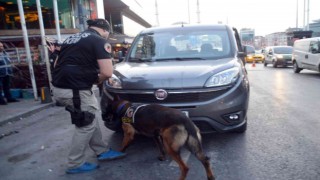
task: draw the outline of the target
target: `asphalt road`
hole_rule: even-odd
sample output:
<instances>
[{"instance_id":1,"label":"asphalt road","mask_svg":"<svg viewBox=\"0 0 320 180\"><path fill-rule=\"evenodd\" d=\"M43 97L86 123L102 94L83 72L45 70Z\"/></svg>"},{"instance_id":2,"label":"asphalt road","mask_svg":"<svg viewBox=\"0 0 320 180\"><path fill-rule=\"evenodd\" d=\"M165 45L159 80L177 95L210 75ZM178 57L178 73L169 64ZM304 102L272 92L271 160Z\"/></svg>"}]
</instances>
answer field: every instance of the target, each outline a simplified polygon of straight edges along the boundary
<instances>
[{"instance_id":1,"label":"asphalt road","mask_svg":"<svg viewBox=\"0 0 320 180\"><path fill-rule=\"evenodd\" d=\"M247 64L251 89L248 117L248 128L245 134L235 134L237 133L203 135L203 147L209 157L217 180L316 180L320 179L320 120L319 108L320 104L320 74L315 72L303 70L300 74L294 74L291 68L279 68L265 67L261 64L251 68L251 64ZM71 140L73 128L70 124L67 112L62 107L53 107L16 122L0 127L0 132L12 133L0 139L0 169L1 179L11 180L58 179L72 180L77 179L86 180L99 179L122 180L138 180L142 179L159 180L172 180L178 178L180 171L176 164L170 159L162 162L157 160L158 151L152 139L138 136L133 144L127 149L127 156L123 159L100 163L100 169L94 172L76 175L68 175L64 173L67 154ZM187 179L191 180L206 179L204 169L199 161L184 149L182 153L190 168ZM123 136L106 129L101 123L104 139L113 148L119 148ZM94 154L88 149L89 160L95 162Z\"/></svg>"}]
</instances>

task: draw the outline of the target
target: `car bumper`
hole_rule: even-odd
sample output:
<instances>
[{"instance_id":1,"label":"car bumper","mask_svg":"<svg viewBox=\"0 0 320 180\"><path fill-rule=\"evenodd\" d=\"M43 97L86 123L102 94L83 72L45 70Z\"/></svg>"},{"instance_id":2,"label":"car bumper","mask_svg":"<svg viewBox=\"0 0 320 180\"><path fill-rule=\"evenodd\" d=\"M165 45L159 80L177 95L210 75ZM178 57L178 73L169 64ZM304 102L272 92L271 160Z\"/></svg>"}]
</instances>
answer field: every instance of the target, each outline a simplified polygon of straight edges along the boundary
<instances>
[{"instance_id":1,"label":"car bumper","mask_svg":"<svg viewBox=\"0 0 320 180\"><path fill-rule=\"evenodd\" d=\"M256 57L252 58L246 58L246 62L251 63L254 61L257 62L263 62L264 60L264 58L259 57Z\"/></svg>"},{"instance_id":2,"label":"car bumper","mask_svg":"<svg viewBox=\"0 0 320 180\"><path fill-rule=\"evenodd\" d=\"M202 133L221 132L219 133L232 131L240 127L246 123L246 116L248 107L249 95L249 85L245 85L249 82L242 81L237 84L227 92L219 97L202 103L194 104L194 108L185 108L180 110L184 111L188 111L190 117L200 129ZM237 115L239 119L232 119L228 118L232 115Z\"/></svg>"},{"instance_id":3,"label":"car bumper","mask_svg":"<svg viewBox=\"0 0 320 180\"><path fill-rule=\"evenodd\" d=\"M278 64L276 65L288 66L292 66L293 64L291 59L283 60L285 59L277 59L276 63Z\"/></svg>"},{"instance_id":4,"label":"car bumper","mask_svg":"<svg viewBox=\"0 0 320 180\"><path fill-rule=\"evenodd\" d=\"M234 130L240 127L246 123L246 115L248 107L249 97L249 83L247 78L239 78L237 82L231 87L226 87L229 89L218 89L219 92L214 92L215 94L206 93L205 99L202 96L201 100L191 102L194 98L195 94L184 96L184 101L180 97L179 101L173 102L175 101L161 102L162 101L154 102L148 102L144 101L152 99L151 94L148 98L144 97L139 100L133 98L127 94L133 93L132 91L120 90L109 90L104 89L104 93L107 95L108 99L112 99L115 94L119 96L123 99L130 101L134 104L148 104L155 103L174 108L178 109L182 111L187 112L188 115L200 129L202 133L222 132L226 132ZM236 115L239 117L236 119L232 119L228 118L232 115ZM136 98L141 94L134 94L133 97Z\"/></svg>"}]
</instances>

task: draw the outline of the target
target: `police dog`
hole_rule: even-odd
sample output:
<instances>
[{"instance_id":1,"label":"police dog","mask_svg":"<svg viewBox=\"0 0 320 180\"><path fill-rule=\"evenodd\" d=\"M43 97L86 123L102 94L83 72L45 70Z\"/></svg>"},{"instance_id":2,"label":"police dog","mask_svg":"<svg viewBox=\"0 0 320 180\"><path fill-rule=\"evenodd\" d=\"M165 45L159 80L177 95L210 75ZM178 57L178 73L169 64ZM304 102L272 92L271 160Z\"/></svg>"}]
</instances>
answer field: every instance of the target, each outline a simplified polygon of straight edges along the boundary
<instances>
[{"instance_id":1,"label":"police dog","mask_svg":"<svg viewBox=\"0 0 320 180\"><path fill-rule=\"evenodd\" d=\"M180 149L185 145L191 153L193 153L203 165L206 171L207 177L210 180L215 180L214 176L210 166L209 158L204 155L201 142L201 136L199 130L192 121L179 110L155 104L137 106L135 107L129 102L115 98L112 104L112 108L113 118L121 119L122 123L122 128L124 133L124 137L120 151L124 152L132 141L136 133L148 136L154 138L161 154L158 159L162 161L165 160L165 151L178 164L181 172L179 180L183 180L185 179L189 169L186 164L182 159L180 155Z\"/></svg>"}]
</instances>

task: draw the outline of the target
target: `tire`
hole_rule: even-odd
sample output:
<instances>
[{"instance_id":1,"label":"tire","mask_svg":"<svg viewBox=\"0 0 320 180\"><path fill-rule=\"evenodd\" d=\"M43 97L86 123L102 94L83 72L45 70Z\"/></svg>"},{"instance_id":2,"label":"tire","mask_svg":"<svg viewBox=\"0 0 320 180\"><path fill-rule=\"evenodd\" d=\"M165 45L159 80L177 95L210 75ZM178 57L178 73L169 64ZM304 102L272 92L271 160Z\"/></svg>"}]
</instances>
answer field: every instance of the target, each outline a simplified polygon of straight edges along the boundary
<instances>
[{"instance_id":1,"label":"tire","mask_svg":"<svg viewBox=\"0 0 320 180\"><path fill-rule=\"evenodd\" d=\"M277 68L277 64L276 61L273 61L272 63L274 68Z\"/></svg>"},{"instance_id":2,"label":"tire","mask_svg":"<svg viewBox=\"0 0 320 180\"><path fill-rule=\"evenodd\" d=\"M267 65L267 63L265 61L264 64L265 68Z\"/></svg>"},{"instance_id":3,"label":"tire","mask_svg":"<svg viewBox=\"0 0 320 180\"><path fill-rule=\"evenodd\" d=\"M300 72L302 69L298 67L298 65L295 60L293 63L293 72L296 73L300 73Z\"/></svg>"}]
</instances>

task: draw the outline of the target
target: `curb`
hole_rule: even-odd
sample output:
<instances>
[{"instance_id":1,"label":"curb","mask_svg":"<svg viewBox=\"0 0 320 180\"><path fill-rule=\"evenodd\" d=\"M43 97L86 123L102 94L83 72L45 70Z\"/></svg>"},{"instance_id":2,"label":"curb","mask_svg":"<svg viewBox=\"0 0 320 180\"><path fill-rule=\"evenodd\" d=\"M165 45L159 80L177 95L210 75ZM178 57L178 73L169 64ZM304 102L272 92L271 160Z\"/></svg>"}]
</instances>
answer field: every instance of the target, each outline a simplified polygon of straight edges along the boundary
<instances>
[{"instance_id":1,"label":"curb","mask_svg":"<svg viewBox=\"0 0 320 180\"><path fill-rule=\"evenodd\" d=\"M35 108L25 112L20 113L6 119L1 121L0 124L0 126L2 126L10 122L13 122L21 120L23 118L29 117L30 116L36 113L46 109L50 107L54 107L55 106L55 102L51 102L53 103L49 103L40 107Z\"/></svg>"}]
</instances>

